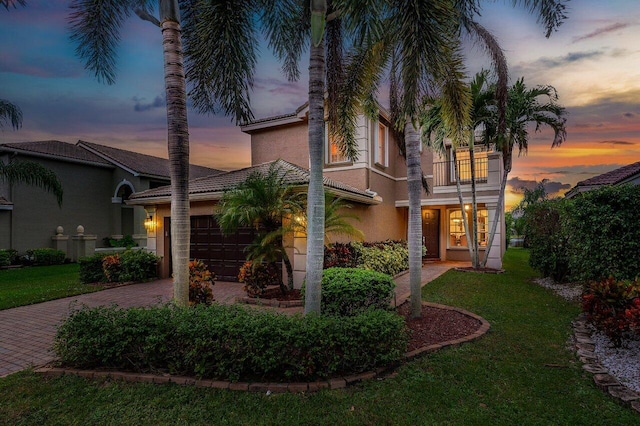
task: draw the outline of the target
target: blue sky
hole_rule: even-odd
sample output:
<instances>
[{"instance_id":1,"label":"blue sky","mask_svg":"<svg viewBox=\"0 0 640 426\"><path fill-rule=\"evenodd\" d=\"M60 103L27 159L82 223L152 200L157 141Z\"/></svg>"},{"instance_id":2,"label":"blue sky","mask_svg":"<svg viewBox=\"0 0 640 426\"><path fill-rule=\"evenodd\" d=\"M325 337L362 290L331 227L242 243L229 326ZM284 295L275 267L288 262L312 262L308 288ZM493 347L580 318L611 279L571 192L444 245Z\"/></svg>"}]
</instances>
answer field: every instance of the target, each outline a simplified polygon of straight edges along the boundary
<instances>
[{"instance_id":1,"label":"blue sky","mask_svg":"<svg viewBox=\"0 0 640 426\"><path fill-rule=\"evenodd\" d=\"M568 108L568 139L561 148L550 150L550 133L531 135L529 155L515 159L510 182L512 187L526 186L545 177L550 180L549 192L565 191L578 181L640 159L640 25L638 0L572 0L569 4L567 21L548 39L544 38L544 31L526 11L512 8L511 1L487 1L480 21L496 34L506 52L512 81L524 75L526 85L551 84L558 90L561 103ZM24 112L23 129L0 131L0 143L52 139L74 142L80 139L166 157L166 120L160 30L133 15L124 25L118 60L118 77L115 85L100 84L82 66L68 37L66 20L68 0L31 1L26 8L0 10L0 38L4 41L0 59L0 97L18 104ZM250 163L249 137L241 132L229 118L198 115L189 111L192 162L224 169L243 167ZM262 46L252 97L253 114L258 118L290 112L305 101L307 93L305 56L301 64L302 78L296 83L287 82L267 48ZM466 50L469 75L488 64L481 52L470 44Z\"/></svg>"}]
</instances>

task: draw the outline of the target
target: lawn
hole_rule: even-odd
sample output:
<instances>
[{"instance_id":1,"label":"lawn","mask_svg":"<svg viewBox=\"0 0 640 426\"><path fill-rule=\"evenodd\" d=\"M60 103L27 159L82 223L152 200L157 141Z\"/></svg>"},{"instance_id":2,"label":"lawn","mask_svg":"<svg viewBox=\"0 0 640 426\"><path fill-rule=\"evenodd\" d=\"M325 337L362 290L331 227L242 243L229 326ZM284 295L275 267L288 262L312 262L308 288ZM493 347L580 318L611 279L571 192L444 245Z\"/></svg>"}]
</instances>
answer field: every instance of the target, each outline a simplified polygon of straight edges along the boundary
<instances>
[{"instance_id":1,"label":"lawn","mask_svg":"<svg viewBox=\"0 0 640 426\"><path fill-rule=\"evenodd\" d=\"M27 267L19 269L0 270L0 310L47 301L64 297L87 293L100 290L101 286L91 286L80 283L79 278L79 264L66 264L51 266Z\"/></svg>"},{"instance_id":2,"label":"lawn","mask_svg":"<svg viewBox=\"0 0 640 426\"><path fill-rule=\"evenodd\" d=\"M505 259L506 273L501 275L482 275L450 271L425 287L423 293L425 300L463 307L486 318L493 325L488 334L474 342L443 350L408 363L399 369L397 376L383 380L366 382L351 388L305 395L281 394L269 395L166 385L135 384L68 377L44 379L29 371L21 372L0 380L0 421L9 424L143 424L334 425L640 425L640 417L594 387L590 374L584 373L573 352L567 349L571 322L579 312L578 307L531 283L534 272L527 267L527 251L510 249Z\"/></svg>"}]
</instances>

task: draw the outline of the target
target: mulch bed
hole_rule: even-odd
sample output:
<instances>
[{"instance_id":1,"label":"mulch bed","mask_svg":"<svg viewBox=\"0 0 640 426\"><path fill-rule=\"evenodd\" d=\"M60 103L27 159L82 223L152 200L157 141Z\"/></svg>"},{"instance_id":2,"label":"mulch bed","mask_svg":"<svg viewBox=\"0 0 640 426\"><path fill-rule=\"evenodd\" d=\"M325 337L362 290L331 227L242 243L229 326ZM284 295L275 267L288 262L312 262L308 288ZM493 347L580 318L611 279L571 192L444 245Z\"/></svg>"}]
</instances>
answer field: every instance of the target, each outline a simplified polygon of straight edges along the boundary
<instances>
[{"instance_id":1,"label":"mulch bed","mask_svg":"<svg viewBox=\"0 0 640 426\"><path fill-rule=\"evenodd\" d=\"M497 269L485 267L484 268L478 267L480 268L466 267L456 267L455 270L461 272L474 272L479 273L498 274L506 272L502 269Z\"/></svg>"},{"instance_id":2,"label":"mulch bed","mask_svg":"<svg viewBox=\"0 0 640 426\"><path fill-rule=\"evenodd\" d=\"M283 294L279 287L271 287L265 289L263 293L258 297L261 299L265 299L283 301L302 300L302 296L299 289L290 290L285 294Z\"/></svg>"}]
</instances>

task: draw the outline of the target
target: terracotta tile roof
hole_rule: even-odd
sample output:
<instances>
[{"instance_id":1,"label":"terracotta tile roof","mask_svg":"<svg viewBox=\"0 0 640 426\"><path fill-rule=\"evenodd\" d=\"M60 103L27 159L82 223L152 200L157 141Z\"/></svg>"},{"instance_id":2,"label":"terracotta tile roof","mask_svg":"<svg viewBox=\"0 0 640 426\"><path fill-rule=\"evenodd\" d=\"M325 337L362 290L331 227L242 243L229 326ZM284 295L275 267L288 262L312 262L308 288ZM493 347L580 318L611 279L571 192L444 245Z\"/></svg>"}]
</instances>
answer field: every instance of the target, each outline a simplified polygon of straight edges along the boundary
<instances>
[{"instance_id":1,"label":"terracotta tile roof","mask_svg":"<svg viewBox=\"0 0 640 426\"><path fill-rule=\"evenodd\" d=\"M640 161L635 163L631 164L591 178L583 181L578 182L576 186L590 186L611 185L615 185L622 182L635 175L640 173Z\"/></svg>"},{"instance_id":2,"label":"terracotta tile roof","mask_svg":"<svg viewBox=\"0 0 640 426\"><path fill-rule=\"evenodd\" d=\"M153 177L169 178L170 174L169 169L169 160L162 158L134 152L106 146L81 140L76 145L91 151L105 160L116 165L121 166L137 174ZM221 170L191 164L190 169L190 177L197 178L222 173Z\"/></svg>"},{"instance_id":3,"label":"terracotta tile roof","mask_svg":"<svg viewBox=\"0 0 640 426\"><path fill-rule=\"evenodd\" d=\"M21 151L30 153L56 157L64 159L87 162L111 167L111 163L100 157L74 144L53 140L46 141L8 143L0 144L0 151L10 152L13 151Z\"/></svg>"},{"instance_id":4,"label":"terracotta tile roof","mask_svg":"<svg viewBox=\"0 0 640 426\"><path fill-rule=\"evenodd\" d=\"M218 199L223 191L233 188L245 180L251 173L256 172L266 174L271 164L276 163L285 175L285 182L295 186L309 185L309 171L281 159L275 161L203 178L189 180L189 192L191 196L205 195L205 197L197 197L201 199ZM323 177L324 186L330 189L338 190L359 198L375 203L379 202L374 193L367 192L338 181ZM160 199L164 201L171 196L171 186L165 186L136 193L130 196L129 200L135 200L142 201L146 199Z\"/></svg>"}]
</instances>

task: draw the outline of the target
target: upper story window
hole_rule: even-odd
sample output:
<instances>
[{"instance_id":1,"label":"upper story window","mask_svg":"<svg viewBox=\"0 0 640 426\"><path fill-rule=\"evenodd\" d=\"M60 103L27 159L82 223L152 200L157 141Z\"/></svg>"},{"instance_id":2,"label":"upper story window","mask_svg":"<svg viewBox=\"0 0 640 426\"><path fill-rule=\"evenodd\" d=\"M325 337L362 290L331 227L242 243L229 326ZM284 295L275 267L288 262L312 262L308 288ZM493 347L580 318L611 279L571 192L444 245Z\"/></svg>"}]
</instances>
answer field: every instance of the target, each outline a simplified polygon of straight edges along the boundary
<instances>
[{"instance_id":1,"label":"upper story window","mask_svg":"<svg viewBox=\"0 0 640 426\"><path fill-rule=\"evenodd\" d=\"M329 131L329 123L325 123L325 130L326 152L326 164L344 163L348 162L348 158L343 154L340 148L336 142L334 138Z\"/></svg>"},{"instance_id":2,"label":"upper story window","mask_svg":"<svg viewBox=\"0 0 640 426\"><path fill-rule=\"evenodd\" d=\"M374 135L374 160L376 164L386 167L388 166L388 127L378 121L375 128Z\"/></svg>"},{"instance_id":3,"label":"upper story window","mask_svg":"<svg viewBox=\"0 0 640 426\"><path fill-rule=\"evenodd\" d=\"M471 183L471 172L470 151L467 149L459 149L456 150L457 165L461 183ZM485 149L477 149L474 151L475 167L475 174L476 182L486 182L488 177L488 151ZM455 182L455 171L453 161L453 154L451 154L451 165L452 169L451 171L452 181Z\"/></svg>"}]
</instances>

